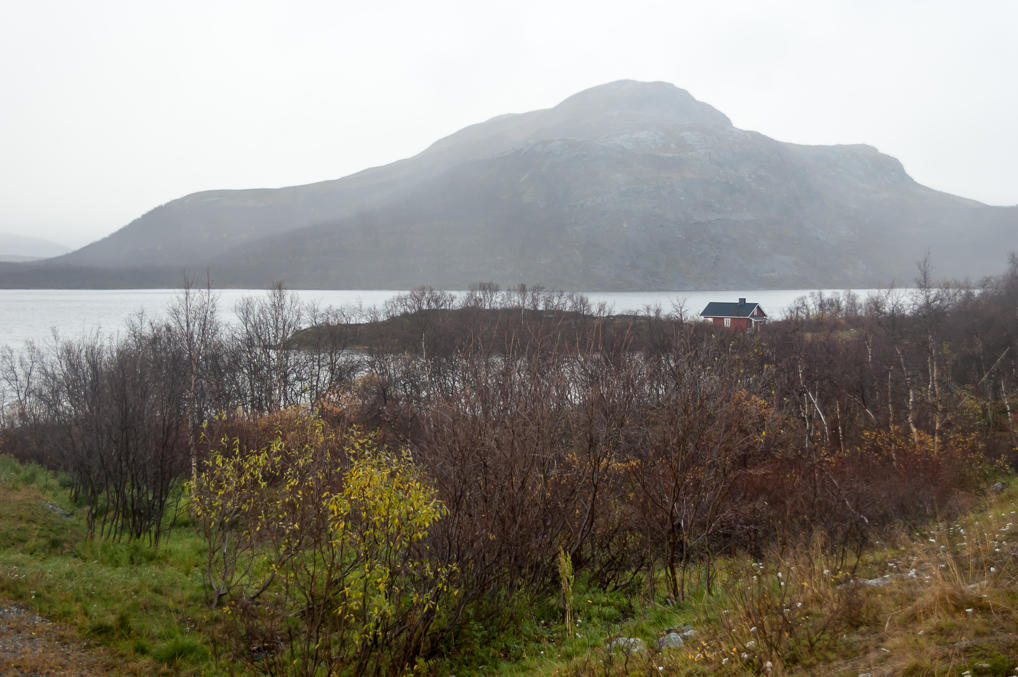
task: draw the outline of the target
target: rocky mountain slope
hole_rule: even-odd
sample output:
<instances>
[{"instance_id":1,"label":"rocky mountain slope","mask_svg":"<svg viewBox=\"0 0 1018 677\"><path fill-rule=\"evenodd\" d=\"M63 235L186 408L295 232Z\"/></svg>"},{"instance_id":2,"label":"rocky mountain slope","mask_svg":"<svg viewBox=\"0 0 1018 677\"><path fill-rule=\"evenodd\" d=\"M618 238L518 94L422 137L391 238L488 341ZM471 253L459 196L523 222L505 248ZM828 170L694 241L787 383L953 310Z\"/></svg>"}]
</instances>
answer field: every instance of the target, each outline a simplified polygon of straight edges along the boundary
<instances>
[{"instance_id":1,"label":"rocky mountain slope","mask_svg":"<svg viewBox=\"0 0 1018 677\"><path fill-rule=\"evenodd\" d=\"M1002 268L1008 250L1018 248L1018 208L991 207L923 187L909 178L899 161L868 146L806 146L784 143L734 127L725 115L670 84L621 81L582 91L550 109L503 116L461 130L408 159L332 181L272 190L213 191L194 194L160 206L106 238L63 257L37 264L0 264L0 286L156 286L179 283L184 270L201 274L209 268L217 285L261 287L281 278L290 287L401 288L422 284L459 289L481 280L575 289L668 290L706 288L772 288L868 286L911 282L917 261L929 251L937 276L981 276Z\"/></svg>"}]
</instances>

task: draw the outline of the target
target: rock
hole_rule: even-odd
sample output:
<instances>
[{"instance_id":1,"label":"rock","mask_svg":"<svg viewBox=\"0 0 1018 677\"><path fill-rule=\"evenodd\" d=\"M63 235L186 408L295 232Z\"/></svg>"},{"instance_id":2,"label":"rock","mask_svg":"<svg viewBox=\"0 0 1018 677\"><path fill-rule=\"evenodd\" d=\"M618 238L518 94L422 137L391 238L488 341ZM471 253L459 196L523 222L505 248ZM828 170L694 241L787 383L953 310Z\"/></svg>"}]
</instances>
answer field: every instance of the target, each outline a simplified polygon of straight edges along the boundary
<instances>
[{"instance_id":1,"label":"rock","mask_svg":"<svg viewBox=\"0 0 1018 677\"><path fill-rule=\"evenodd\" d=\"M670 650L679 648L684 645L683 637L677 632L669 632L656 641L655 646L658 651Z\"/></svg>"},{"instance_id":2,"label":"rock","mask_svg":"<svg viewBox=\"0 0 1018 677\"><path fill-rule=\"evenodd\" d=\"M609 651L620 651L626 653L641 653L646 651L646 646L642 639L630 637L620 637L611 641L608 645Z\"/></svg>"},{"instance_id":3,"label":"rock","mask_svg":"<svg viewBox=\"0 0 1018 677\"><path fill-rule=\"evenodd\" d=\"M997 481L990 488L991 493L1001 493L1006 489L1006 485L1002 482Z\"/></svg>"},{"instance_id":4,"label":"rock","mask_svg":"<svg viewBox=\"0 0 1018 677\"><path fill-rule=\"evenodd\" d=\"M886 575L877 578L869 579L858 579L858 584L870 587L882 587L888 585L893 579L891 575Z\"/></svg>"},{"instance_id":5,"label":"rock","mask_svg":"<svg viewBox=\"0 0 1018 677\"><path fill-rule=\"evenodd\" d=\"M859 673L858 677L873 677L872 673L867 672L865 673Z\"/></svg>"},{"instance_id":6,"label":"rock","mask_svg":"<svg viewBox=\"0 0 1018 677\"><path fill-rule=\"evenodd\" d=\"M66 510L60 506L54 503L47 501L43 501L43 505L46 509L55 514L65 519L71 518L72 513Z\"/></svg>"}]
</instances>

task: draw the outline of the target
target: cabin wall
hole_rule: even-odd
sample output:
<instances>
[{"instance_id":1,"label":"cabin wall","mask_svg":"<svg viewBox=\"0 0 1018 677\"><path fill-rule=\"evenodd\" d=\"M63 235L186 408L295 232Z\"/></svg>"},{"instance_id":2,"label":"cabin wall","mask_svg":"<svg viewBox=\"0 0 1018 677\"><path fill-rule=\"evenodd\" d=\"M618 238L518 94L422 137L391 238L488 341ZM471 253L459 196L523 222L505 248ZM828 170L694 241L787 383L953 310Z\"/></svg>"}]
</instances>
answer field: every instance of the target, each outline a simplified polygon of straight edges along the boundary
<instances>
[{"instance_id":1,"label":"cabin wall","mask_svg":"<svg viewBox=\"0 0 1018 677\"><path fill-rule=\"evenodd\" d=\"M751 320L747 318L730 318L730 326L725 327L725 318L714 317L716 318L711 318L714 326L743 332L748 331L750 327Z\"/></svg>"}]
</instances>

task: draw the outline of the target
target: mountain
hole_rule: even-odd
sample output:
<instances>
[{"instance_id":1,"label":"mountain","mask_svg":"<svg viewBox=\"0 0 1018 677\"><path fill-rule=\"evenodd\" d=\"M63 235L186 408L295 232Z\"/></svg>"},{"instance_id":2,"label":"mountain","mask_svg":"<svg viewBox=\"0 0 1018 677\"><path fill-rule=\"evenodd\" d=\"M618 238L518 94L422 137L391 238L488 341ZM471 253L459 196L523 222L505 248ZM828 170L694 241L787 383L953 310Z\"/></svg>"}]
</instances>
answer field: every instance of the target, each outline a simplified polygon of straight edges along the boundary
<instances>
[{"instance_id":1,"label":"mountain","mask_svg":"<svg viewBox=\"0 0 1018 677\"><path fill-rule=\"evenodd\" d=\"M106 238L65 256L36 264L0 264L0 286L156 286L180 284L183 270L202 275L209 268L216 285L262 287L279 278L292 288L403 288L423 284L459 289L479 280L535 284L564 289L649 290L736 288L864 287L912 281L916 262L929 252L937 276L982 276L1003 267L1007 250L1018 246L1018 208L992 207L922 187L909 177L899 161L865 145L808 146L785 143L735 127L723 113L669 83L620 81L585 90L549 109L497 117L443 138L416 156L336 180L289 188L201 192L159 206Z\"/></svg>"},{"instance_id":2,"label":"mountain","mask_svg":"<svg viewBox=\"0 0 1018 677\"><path fill-rule=\"evenodd\" d=\"M26 261L59 256L71 252L70 248L45 239L10 233L0 233L0 261Z\"/></svg>"}]
</instances>

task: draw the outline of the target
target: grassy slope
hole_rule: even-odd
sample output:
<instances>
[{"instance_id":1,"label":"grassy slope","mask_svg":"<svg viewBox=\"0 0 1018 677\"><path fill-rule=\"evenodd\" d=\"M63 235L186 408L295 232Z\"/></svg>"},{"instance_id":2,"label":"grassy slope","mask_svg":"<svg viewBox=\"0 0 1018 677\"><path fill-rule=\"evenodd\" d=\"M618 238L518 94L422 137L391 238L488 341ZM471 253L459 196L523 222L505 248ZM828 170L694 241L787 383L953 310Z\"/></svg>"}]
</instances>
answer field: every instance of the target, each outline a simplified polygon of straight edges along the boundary
<instances>
[{"instance_id":1,"label":"grassy slope","mask_svg":"<svg viewBox=\"0 0 1018 677\"><path fill-rule=\"evenodd\" d=\"M209 642L197 628L204 624L206 614L199 568L204 560L197 537L187 527L175 528L156 551L142 543L110 543L87 540L83 512L70 503L57 477L36 466L23 466L8 458L0 457L0 586L0 598L17 602L56 622L66 625L83 639L109 648L121 674L205 674L211 670Z\"/></svg>"},{"instance_id":2,"label":"grassy slope","mask_svg":"<svg viewBox=\"0 0 1018 677\"><path fill-rule=\"evenodd\" d=\"M591 590L578 580L574 599L578 621L572 637L565 637L557 599L518 600L517 625L496 636L479 623L431 669L442 674L741 674L771 674L957 674L1012 675L1018 661L1018 490L1009 489L958 521L887 542L856 561L835 561L810 546L773 554L762 562L730 561L724 570L720 594L674 607L660 604L660 587L632 596ZM210 628L216 622L205 606L201 581L202 543L187 525L175 527L157 551L142 543L106 544L85 539L84 514L69 503L58 478L40 468L0 459L0 600L14 601L66 626L84 640L103 646L121 674L217 674L231 672L230 666L214 664ZM674 652L657 652L652 645L666 627L695 626L697 638ZM652 650L628 656L603 649L615 636L641 637Z\"/></svg>"}]
</instances>

